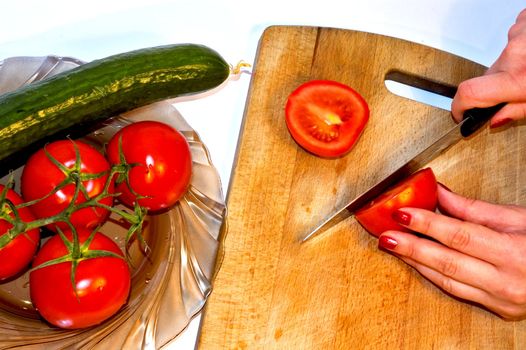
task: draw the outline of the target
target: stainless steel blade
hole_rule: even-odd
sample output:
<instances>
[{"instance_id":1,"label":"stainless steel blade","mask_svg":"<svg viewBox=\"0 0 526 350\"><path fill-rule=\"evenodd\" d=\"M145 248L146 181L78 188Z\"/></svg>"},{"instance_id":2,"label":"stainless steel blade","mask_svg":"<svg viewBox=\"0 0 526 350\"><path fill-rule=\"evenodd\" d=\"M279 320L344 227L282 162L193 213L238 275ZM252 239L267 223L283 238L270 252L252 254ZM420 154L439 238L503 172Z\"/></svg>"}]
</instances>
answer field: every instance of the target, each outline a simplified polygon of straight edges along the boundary
<instances>
[{"instance_id":1,"label":"stainless steel blade","mask_svg":"<svg viewBox=\"0 0 526 350\"><path fill-rule=\"evenodd\" d=\"M312 231L306 234L301 240L303 242L326 231L342 221L353 215L356 211L377 197L394 184L409 176L424 166L462 138L461 127L468 119L465 119L447 132L436 141L412 158L388 176L366 191L330 216L319 225Z\"/></svg>"}]
</instances>

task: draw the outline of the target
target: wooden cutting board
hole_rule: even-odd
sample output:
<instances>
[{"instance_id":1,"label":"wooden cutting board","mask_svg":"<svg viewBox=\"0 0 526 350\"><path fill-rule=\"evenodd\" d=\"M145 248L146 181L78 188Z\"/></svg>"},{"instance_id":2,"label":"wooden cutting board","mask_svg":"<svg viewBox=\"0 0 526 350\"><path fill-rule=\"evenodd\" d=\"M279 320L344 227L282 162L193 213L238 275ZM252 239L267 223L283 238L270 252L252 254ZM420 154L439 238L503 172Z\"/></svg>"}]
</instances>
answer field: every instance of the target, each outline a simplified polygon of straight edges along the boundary
<instances>
[{"instance_id":1,"label":"wooden cutting board","mask_svg":"<svg viewBox=\"0 0 526 350\"><path fill-rule=\"evenodd\" d=\"M302 245L297 239L339 207L382 178L435 139L454 124L448 112L394 95L386 89L384 81L387 75L395 71L424 77L433 81L453 85L484 72L485 67L441 51L394 38L352 31L316 27L276 26L267 29L261 38L228 197L228 227L223 238L224 253L205 312L198 349L338 349L386 348L399 349L493 349L526 348L526 322L506 322L481 308L446 295L401 261L377 248L377 239L370 235L352 218L343 222L328 233ZM298 85L312 79L333 79L354 87L368 101L371 111L370 121L352 152L340 159L322 159L305 152L290 137L284 121L284 108L287 97ZM526 204L525 149L525 125L490 131L486 128L467 141L462 141L430 164L440 182L462 194L495 202Z\"/></svg>"}]
</instances>

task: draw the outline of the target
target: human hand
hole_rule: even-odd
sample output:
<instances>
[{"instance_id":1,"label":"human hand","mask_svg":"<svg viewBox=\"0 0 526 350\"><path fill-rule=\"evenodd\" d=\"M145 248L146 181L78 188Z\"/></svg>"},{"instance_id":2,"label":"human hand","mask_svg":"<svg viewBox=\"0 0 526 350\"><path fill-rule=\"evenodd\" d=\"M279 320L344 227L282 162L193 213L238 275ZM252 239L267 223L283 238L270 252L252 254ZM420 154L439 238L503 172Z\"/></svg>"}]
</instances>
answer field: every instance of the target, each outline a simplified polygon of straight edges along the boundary
<instances>
[{"instance_id":1,"label":"human hand","mask_svg":"<svg viewBox=\"0 0 526 350\"><path fill-rule=\"evenodd\" d=\"M498 127L517 119L526 118L526 10L523 10L518 16L515 24L508 31L508 43L499 57L483 76L470 79L461 83L451 105L453 117L457 122L461 120L464 111L474 107L489 107L504 102L509 103L492 117L490 127Z\"/></svg>"},{"instance_id":2,"label":"human hand","mask_svg":"<svg viewBox=\"0 0 526 350\"><path fill-rule=\"evenodd\" d=\"M506 319L513 320L526 318L526 208L517 206L493 204L463 197L439 186L438 193L440 211L448 216L417 208L403 208L394 214L395 220L414 231L423 234L435 240L418 237L414 234L388 230L379 237L379 247L389 251L413 267L444 291L460 298L478 303Z\"/></svg>"}]
</instances>

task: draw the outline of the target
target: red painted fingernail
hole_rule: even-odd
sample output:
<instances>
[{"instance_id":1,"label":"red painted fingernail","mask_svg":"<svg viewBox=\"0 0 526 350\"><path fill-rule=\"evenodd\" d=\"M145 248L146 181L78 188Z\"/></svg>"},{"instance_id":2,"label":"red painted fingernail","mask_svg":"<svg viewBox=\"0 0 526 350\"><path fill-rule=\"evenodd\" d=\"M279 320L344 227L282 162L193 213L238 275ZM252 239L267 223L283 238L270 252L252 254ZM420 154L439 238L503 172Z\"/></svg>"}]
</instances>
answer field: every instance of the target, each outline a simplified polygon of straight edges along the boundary
<instances>
[{"instance_id":1,"label":"red painted fingernail","mask_svg":"<svg viewBox=\"0 0 526 350\"><path fill-rule=\"evenodd\" d=\"M512 121L514 119L508 118L503 118L505 119L498 120L490 125L491 128L495 128L500 127Z\"/></svg>"},{"instance_id":2,"label":"red painted fingernail","mask_svg":"<svg viewBox=\"0 0 526 350\"><path fill-rule=\"evenodd\" d=\"M397 210L392 213L392 218L397 222L401 224L406 226L410 224L411 220L411 215L408 213L401 210Z\"/></svg>"},{"instance_id":3,"label":"red painted fingernail","mask_svg":"<svg viewBox=\"0 0 526 350\"><path fill-rule=\"evenodd\" d=\"M378 245L381 249L382 248L389 250L393 250L398 244L398 243L394 238L384 235L379 238Z\"/></svg>"}]
</instances>

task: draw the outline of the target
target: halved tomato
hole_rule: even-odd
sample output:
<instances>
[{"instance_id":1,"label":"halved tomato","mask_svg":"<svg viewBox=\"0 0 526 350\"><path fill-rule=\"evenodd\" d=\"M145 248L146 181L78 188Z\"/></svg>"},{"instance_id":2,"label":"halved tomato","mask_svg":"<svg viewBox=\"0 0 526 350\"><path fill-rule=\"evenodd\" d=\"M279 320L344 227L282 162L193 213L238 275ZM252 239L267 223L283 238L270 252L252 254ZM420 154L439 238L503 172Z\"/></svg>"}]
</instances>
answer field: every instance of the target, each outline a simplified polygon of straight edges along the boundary
<instances>
[{"instance_id":1,"label":"halved tomato","mask_svg":"<svg viewBox=\"0 0 526 350\"><path fill-rule=\"evenodd\" d=\"M405 207L412 207L421 208L434 211L437 206L437 182L434 174L431 168L425 168L413 174L384 193L356 212L355 216L358 222L369 232L377 237L386 231L391 230L410 232L408 229L398 224L392 217L393 213L398 209Z\"/></svg>"},{"instance_id":2,"label":"halved tomato","mask_svg":"<svg viewBox=\"0 0 526 350\"><path fill-rule=\"evenodd\" d=\"M312 80L301 85L291 93L288 99L285 110L287 126L291 135L298 144L306 150L318 156L329 158L339 157L347 153L357 141L363 130L369 118L369 108L363 97L351 87L335 81L327 80Z\"/></svg>"}]
</instances>

